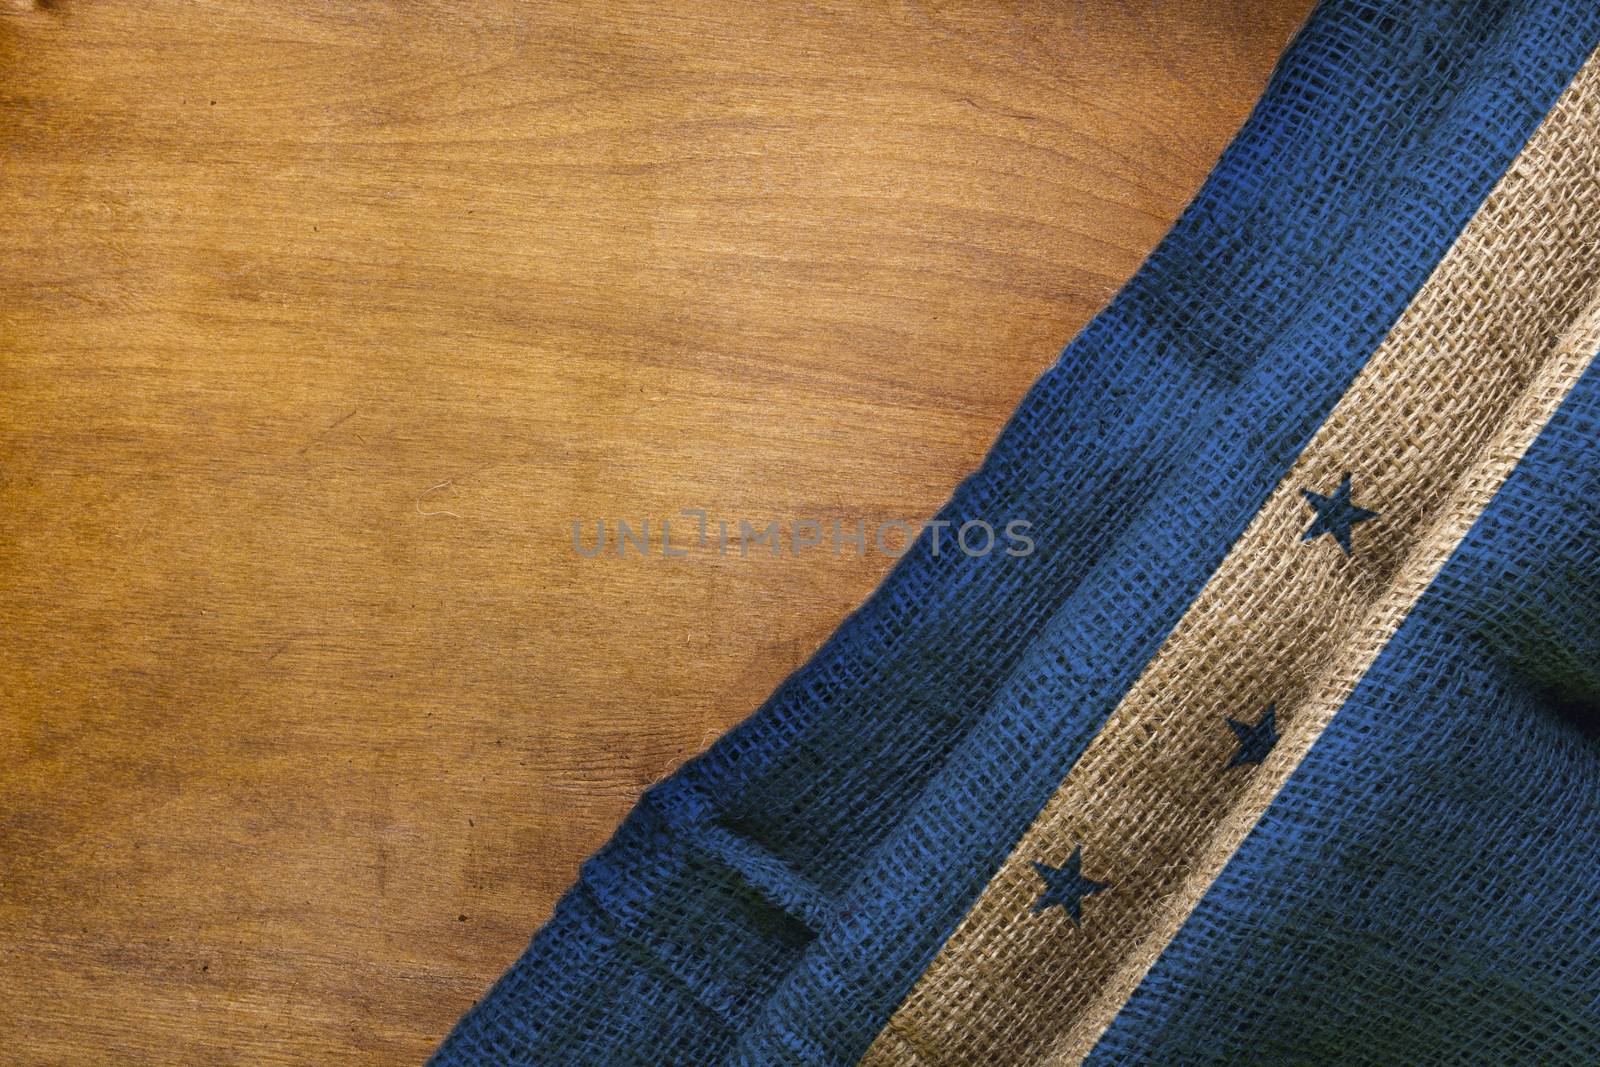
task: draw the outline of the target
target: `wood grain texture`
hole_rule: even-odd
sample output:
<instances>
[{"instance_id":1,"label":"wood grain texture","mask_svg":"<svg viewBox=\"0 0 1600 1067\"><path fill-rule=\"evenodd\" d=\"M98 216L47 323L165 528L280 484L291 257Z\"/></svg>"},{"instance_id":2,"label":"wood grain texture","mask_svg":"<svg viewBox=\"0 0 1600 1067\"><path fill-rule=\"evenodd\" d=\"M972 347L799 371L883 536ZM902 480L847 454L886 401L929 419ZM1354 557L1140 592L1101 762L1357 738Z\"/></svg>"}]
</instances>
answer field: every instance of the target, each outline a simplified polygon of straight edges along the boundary
<instances>
[{"instance_id":1,"label":"wood grain texture","mask_svg":"<svg viewBox=\"0 0 1600 1067\"><path fill-rule=\"evenodd\" d=\"M728 518L924 518L976 463L1026 388L1163 234L1245 115L1310 0L1025 4L1020 2L471 4L6 2L0 27L0 720L0 1044L13 1064L417 1063L520 948L639 792L753 709L883 576L886 556L579 558L569 543L572 520L659 518L695 506Z\"/></svg>"}]
</instances>

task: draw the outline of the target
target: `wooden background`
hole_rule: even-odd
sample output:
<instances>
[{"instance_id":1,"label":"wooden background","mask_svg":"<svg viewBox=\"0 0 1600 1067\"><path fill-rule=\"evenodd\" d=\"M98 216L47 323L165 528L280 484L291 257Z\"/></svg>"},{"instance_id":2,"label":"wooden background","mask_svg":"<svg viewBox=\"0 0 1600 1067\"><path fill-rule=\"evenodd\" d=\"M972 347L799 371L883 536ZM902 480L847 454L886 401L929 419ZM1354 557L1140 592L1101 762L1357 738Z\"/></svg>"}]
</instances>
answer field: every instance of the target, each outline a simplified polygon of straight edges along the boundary
<instances>
[{"instance_id":1,"label":"wooden background","mask_svg":"<svg viewBox=\"0 0 1600 1067\"><path fill-rule=\"evenodd\" d=\"M754 708L882 577L887 557L580 559L569 545L572 520L658 518L695 506L728 518L924 518L979 459L1022 392L1160 238L1245 115L1309 0L941 2L221 3L0 0L0 905L0 1047L11 1064L417 1063L510 960L640 791Z\"/></svg>"}]
</instances>

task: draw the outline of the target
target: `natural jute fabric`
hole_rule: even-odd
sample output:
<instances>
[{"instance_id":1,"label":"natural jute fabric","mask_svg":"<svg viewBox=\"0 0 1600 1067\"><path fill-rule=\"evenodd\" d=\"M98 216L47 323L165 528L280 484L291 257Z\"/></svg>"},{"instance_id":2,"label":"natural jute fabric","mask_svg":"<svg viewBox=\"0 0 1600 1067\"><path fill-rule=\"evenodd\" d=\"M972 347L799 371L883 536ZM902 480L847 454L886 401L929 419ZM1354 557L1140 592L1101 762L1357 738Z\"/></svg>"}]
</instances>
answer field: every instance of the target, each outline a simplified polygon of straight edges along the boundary
<instances>
[{"instance_id":1,"label":"natural jute fabric","mask_svg":"<svg viewBox=\"0 0 1600 1067\"><path fill-rule=\"evenodd\" d=\"M437 1064L1030 1064L1394 1064L1600 1063L1600 594L1600 396L1593 280L1600 229L1595 106L1600 5L1580 0L1324 0L1286 54L1260 103L1189 209L1137 274L1029 393L988 457L937 516L947 525L1027 519L1038 548L1029 556L939 554L926 532L872 598L752 717L643 797L520 958L439 1049Z\"/></svg>"},{"instance_id":2,"label":"natural jute fabric","mask_svg":"<svg viewBox=\"0 0 1600 1067\"><path fill-rule=\"evenodd\" d=\"M1418 295L1147 669L1097 736L863 1061L869 1065L1080 1063L1228 859L1600 349L1600 60L1591 58ZM1362 552L1347 557L1328 539L1310 566L1301 543L1302 487L1334 486L1348 472L1371 500L1384 501L1381 521L1360 528ZM1031 916L1040 889L1032 861L1057 862L1080 845L1115 888L1084 905L1094 916L1080 928L1064 916ZM1236 742L1220 722L1273 705L1282 739L1256 774L1218 775Z\"/></svg>"}]
</instances>

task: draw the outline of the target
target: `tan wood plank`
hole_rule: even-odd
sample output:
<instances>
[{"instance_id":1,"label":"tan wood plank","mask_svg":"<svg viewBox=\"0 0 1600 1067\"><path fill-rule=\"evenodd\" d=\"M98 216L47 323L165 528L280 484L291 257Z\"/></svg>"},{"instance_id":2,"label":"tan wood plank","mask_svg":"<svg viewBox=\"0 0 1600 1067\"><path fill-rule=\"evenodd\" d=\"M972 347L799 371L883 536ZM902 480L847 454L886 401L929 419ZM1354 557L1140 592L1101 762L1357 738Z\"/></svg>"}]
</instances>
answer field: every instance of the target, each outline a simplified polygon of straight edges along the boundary
<instances>
[{"instance_id":1,"label":"tan wood plank","mask_svg":"<svg viewBox=\"0 0 1600 1067\"><path fill-rule=\"evenodd\" d=\"M570 546L571 520L659 518L693 506L726 518L922 519L975 464L1027 386L1164 233L1245 115L1310 1L883 3L143 3L7 1L0 19L0 844L0 1041L14 1064L416 1063L514 955L639 792L753 709L882 577L887 557L581 559Z\"/></svg>"}]
</instances>

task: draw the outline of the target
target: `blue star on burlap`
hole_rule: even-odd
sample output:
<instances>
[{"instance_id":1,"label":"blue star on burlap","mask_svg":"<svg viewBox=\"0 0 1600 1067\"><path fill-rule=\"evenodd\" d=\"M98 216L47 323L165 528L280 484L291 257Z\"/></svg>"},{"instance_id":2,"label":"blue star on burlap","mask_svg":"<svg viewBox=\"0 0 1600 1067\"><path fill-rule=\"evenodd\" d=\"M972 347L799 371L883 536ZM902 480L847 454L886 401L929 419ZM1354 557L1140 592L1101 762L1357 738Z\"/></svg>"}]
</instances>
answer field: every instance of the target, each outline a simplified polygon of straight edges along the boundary
<instances>
[{"instance_id":1,"label":"blue star on burlap","mask_svg":"<svg viewBox=\"0 0 1600 1067\"><path fill-rule=\"evenodd\" d=\"M1316 516L1302 536L1302 541L1310 541L1324 534L1331 534L1348 557L1352 551L1351 531L1354 525L1378 517L1378 512L1354 505L1351 500L1351 475L1346 474L1333 494L1328 496L1302 489L1306 502L1315 510Z\"/></svg>"},{"instance_id":2,"label":"blue star on burlap","mask_svg":"<svg viewBox=\"0 0 1600 1067\"><path fill-rule=\"evenodd\" d=\"M1056 868L1036 861L1032 865L1045 884L1045 888L1034 905L1033 910L1036 914L1056 905L1065 909L1076 927L1081 922L1081 903L1083 898L1108 888L1108 884L1095 881L1081 875L1082 849L1080 845L1062 867Z\"/></svg>"},{"instance_id":3,"label":"blue star on burlap","mask_svg":"<svg viewBox=\"0 0 1600 1067\"><path fill-rule=\"evenodd\" d=\"M1262 763L1280 738L1275 726L1275 706L1269 705L1256 724L1250 725L1229 717L1226 721L1238 740L1239 748L1229 763L1228 767Z\"/></svg>"}]
</instances>

